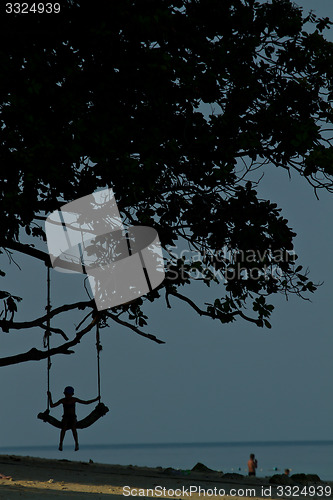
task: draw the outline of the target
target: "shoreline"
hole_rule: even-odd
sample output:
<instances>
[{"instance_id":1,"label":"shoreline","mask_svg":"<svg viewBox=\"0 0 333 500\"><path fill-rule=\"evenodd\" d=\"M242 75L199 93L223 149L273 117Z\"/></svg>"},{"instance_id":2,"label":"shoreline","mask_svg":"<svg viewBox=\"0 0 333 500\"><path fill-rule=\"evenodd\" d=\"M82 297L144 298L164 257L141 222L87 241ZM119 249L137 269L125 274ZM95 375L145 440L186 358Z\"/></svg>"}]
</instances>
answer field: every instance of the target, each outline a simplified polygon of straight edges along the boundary
<instances>
[{"instance_id":1,"label":"shoreline","mask_svg":"<svg viewBox=\"0 0 333 500\"><path fill-rule=\"evenodd\" d=\"M251 498L255 499L264 498L279 499L288 487L286 482L284 485L270 484L269 478L251 477L233 473L223 473L210 470L204 466L196 466L190 471L180 471L171 468L112 465L90 462L71 461L66 459L49 459L25 456L9 455L0 455L0 472L4 475L13 477L10 479L0 479L0 497L13 500L26 500L31 499L42 500L64 498L68 500L78 500L85 496L92 500L102 499L107 495L113 495L113 500L121 500L128 496L136 496L158 498L176 498L183 499L188 497L194 500L204 497L223 498L232 497L237 500L243 498ZM301 498L317 498L312 492L319 493L318 497L325 498L333 498L333 482L310 483L297 485L289 479L288 484L295 488L303 488L303 494L295 495ZM326 488L330 495L321 493L320 488ZM313 490L307 490L310 486Z\"/></svg>"}]
</instances>

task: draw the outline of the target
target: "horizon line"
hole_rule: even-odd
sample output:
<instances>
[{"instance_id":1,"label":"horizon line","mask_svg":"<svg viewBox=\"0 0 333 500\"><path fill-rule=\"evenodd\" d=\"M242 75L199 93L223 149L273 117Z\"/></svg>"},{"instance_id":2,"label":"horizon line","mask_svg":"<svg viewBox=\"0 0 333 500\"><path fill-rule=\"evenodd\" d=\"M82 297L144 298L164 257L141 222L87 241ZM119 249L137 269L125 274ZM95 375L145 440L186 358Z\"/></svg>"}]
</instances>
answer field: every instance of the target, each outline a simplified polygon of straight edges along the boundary
<instances>
[{"instance_id":1,"label":"horizon line","mask_svg":"<svg viewBox=\"0 0 333 500\"><path fill-rule=\"evenodd\" d=\"M303 445L328 445L333 444L332 438L327 440L321 439L319 440L281 440L259 441L220 441L198 442L166 442L136 443L111 443L107 444L103 443L90 443L84 444L83 442L80 449L89 448L129 448L170 447L186 447L205 446L209 447L228 446L264 446ZM0 446L0 452L11 449L13 450L36 449L44 448L45 449L53 449L55 445L10 445L4 446Z\"/></svg>"}]
</instances>

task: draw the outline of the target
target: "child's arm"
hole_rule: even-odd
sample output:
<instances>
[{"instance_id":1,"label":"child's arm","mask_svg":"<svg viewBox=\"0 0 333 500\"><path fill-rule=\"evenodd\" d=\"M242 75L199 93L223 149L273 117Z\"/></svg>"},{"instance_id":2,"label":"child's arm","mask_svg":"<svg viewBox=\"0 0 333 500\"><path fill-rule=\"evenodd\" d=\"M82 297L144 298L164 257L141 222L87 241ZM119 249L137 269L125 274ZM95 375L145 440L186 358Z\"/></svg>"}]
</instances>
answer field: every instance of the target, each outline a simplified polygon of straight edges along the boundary
<instances>
[{"instance_id":1,"label":"child's arm","mask_svg":"<svg viewBox=\"0 0 333 500\"><path fill-rule=\"evenodd\" d=\"M89 400L85 401L87 400L82 400L78 398L74 398L75 400L75 402L88 405L89 404L96 402L101 398L97 397L96 398Z\"/></svg>"},{"instance_id":2,"label":"child's arm","mask_svg":"<svg viewBox=\"0 0 333 500\"><path fill-rule=\"evenodd\" d=\"M53 408L58 406L63 403L63 398L58 401L59 402L53 403L52 400L51 392L48 391L48 396L50 404L50 407Z\"/></svg>"}]
</instances>

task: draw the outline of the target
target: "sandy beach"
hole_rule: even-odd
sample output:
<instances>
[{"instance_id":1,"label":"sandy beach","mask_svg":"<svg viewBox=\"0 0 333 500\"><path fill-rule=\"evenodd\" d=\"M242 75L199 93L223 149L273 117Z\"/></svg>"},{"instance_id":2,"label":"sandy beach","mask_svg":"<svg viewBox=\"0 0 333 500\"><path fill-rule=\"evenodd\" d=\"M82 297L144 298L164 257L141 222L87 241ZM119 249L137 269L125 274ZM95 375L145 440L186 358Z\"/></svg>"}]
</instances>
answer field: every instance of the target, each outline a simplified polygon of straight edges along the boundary
<instances>
[{"instance_id":1,"label":"sandy beach","mask_svg":"<svg viewBox=\"0 0 333 500\"><path fill-rule=\"evenodd\" d=\"M169 469L100 464L62 460L56 460L8 455L1 455L0 460L0 472L4 475L11 476L11 479L0 479L0 500L53 499L77 500L83 498L91 500L103 499L107 495L113 495L114 500L123 499L129 496L137 496L143 498L177 498L181 499L190 498L196 499L208 497L219 498L270 498L275 499L292 497L287 491L277 489L277 485L271 485L268 478L251 478L234 474L224 474L213 471L180 471ZM300 498L332 498L332 495L323 494L318 490L315 495L294 495ZM320 483L323 488L328 483ZM312 487L318 488L318 484Z\"/></svg>"}]
</instances>

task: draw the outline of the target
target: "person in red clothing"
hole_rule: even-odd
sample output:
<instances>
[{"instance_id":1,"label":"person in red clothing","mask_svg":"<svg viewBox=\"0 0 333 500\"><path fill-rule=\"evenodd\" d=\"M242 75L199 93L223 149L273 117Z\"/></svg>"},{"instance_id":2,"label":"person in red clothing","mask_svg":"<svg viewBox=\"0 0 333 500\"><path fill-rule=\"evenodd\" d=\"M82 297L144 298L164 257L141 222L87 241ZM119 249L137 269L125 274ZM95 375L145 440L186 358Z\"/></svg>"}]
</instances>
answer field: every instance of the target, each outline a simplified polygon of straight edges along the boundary
<instances>
[{"instance_id":1,"label":"person in red clothing","mask_svg":"<svg viewBox=\"0 0 333 500\"><path fill-rule=\"evenodd\" d=\"M99 400L98 397L94 399L86 401L75 397L73 397L74 393L73 387L67 386L64 391L65 397L61 399L55 403L52 402L52 397L50 392L48 392L48 395L51 408L53 408L62 404L64 412L62 419L62 426L60 436L59 451L63 451L63 442L66 431L70 429L72 430L73 436L75 443L75 451L79 450L78 436L76 427L77 419L75 411L75 407L76 403L86 404L90 404Z\"/></svg>"},{"instance_id":2,"label":"person in red clothing","mask_svg":"<svg viewBox=\"0 0 333 500\"><path fill-rule=\"evenodd\" d=\"M250 457L247 464L248 466L248 475L251 476L256 476L257 461L254 454L250 454Z\"/></svg>"}]
</instances>

